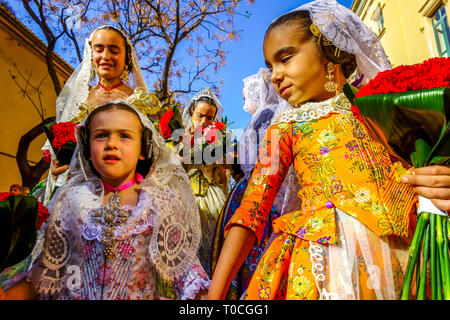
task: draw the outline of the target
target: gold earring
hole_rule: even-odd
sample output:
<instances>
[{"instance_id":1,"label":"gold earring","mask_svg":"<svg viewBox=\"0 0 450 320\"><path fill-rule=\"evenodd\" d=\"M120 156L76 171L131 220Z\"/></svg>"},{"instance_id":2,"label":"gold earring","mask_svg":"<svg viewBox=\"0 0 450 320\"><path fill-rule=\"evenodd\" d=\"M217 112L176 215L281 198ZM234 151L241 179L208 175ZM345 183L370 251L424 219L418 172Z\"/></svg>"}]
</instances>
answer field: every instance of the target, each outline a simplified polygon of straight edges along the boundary
<instances>
[{"instance_id":1,"label":"gold earring","mask_svg":"<svg viewBox=\"0 0 450 320\"><path fill-rule=\"evenodd\" d=\"M313 23L310 25L310 29L311 33L317 37L320 37L321 35L320 28L319 30L318 26Z\"/></svg>"},{"instance_id":2,"label":"gold earring","mask_svg":"<svg viewBox=\"0 0 450 320\"><path fill-rule=\"evenodd\" d=\"M327 81L326 81L324 86L326 91L332 93L330 92L334 92L337 93L338 85L337 83L332 80L334 80L334 76L333 72L335 71L334 65L330 62L328 62L327 65L327 71L328 73L326 77L329 80Z\"/></svg>"},{"instance_id":3,"label":"gold earring","mask_svg":"<svg viewBox=\"0 0 450 320\"><path fill-rule=\"evenodd\" d=\"M127 66L125 66L124 70L120 77L121 80L125 82L129 80L129 71L127 70Z\"/></svg>"},{"instance_id":4,"label":"gold earring","mask_svg":"<svg viewBox=\"0 0 450 320\"><path fill-rule=\"evenodd\" d=\"M96 71L94 66L92 63L91 67L92 65L91 72L91 80L93 80L96 76Z\"/></svg>"}]
</instances>

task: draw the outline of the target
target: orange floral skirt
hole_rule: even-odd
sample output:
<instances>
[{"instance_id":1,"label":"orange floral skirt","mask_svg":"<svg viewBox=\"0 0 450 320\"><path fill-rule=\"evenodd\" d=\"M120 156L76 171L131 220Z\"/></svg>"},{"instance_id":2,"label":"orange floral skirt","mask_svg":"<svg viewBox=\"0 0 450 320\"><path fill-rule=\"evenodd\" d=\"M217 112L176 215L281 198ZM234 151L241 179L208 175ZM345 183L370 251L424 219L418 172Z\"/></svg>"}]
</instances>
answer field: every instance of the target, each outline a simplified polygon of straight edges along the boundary
<instances>
[{"instance_id":1,"label":"orange floral skirt","mask_svg":"<svg viewBox=\"0 0 450 320\"><path fill-rule=\"evenodd\" d=\"M338 215L339 245L324 245L302 239L294 235L282 233L273 240L261 258L245 295L245 299L254 300L280 300L353 299L371 300L376 299L397 300L400 294L407 260L407 244L397 239L380 238L355 219L343 213Z\"/></svg>"}]
</instances>

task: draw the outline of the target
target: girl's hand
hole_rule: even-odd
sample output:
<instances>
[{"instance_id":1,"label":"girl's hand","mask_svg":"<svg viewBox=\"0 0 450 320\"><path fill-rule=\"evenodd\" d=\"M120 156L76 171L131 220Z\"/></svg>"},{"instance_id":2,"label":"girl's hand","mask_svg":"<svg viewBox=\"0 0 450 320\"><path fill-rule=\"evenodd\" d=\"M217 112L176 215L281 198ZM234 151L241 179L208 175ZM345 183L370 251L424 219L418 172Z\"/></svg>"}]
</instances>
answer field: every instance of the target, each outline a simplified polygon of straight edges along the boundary
<instances>
[{"instance_id":1,"label":"girl's hand","mask_svg":"<svg viewBox=\"0 0 450 320\"><path fill-rule=\"evenodd\" d=\"M0 290L0 300L32 300L37 298L37 295L32 286L29 282L27 282L23 279L11 287L5 290L1 289Z\"/></svg>"},{"instance_id":2,"label":"girl's hand","mask_svg":"<svg viewBox=\"0 0 450 320\"><path fill-rule=\"evenodd\" d=\"M53 161L53 167L51 171L51 175L52 174L54 179L56 180L60 174L62 174L69 169L69 164L63 165L61 165L59 161L55 159Z\"/></svg>"},{"instance_id":3,"label":"girl's hand","mask_svg":"<svg viewBox=\"0 0 450 320\"><path fill-rule=\"evenodd\" d=\"M195 297L194 300L207 300L208 292L207 290L203 290L203 289L199 291Z\"/></svg>"},{"instance_id":4,"label":"girl's hand","mask_svg":"<svg viewBox=\"0 0 450 320\"><path fill-rule=\"evenodd\" d=\"M417 168L411 169L413 174L404 176L402 179L402 183L407 183L411 185L416 193L431 200L435 206L444 211L450 211L450 166L429 166L427 167Z\"/></svg>"}]
</instances>

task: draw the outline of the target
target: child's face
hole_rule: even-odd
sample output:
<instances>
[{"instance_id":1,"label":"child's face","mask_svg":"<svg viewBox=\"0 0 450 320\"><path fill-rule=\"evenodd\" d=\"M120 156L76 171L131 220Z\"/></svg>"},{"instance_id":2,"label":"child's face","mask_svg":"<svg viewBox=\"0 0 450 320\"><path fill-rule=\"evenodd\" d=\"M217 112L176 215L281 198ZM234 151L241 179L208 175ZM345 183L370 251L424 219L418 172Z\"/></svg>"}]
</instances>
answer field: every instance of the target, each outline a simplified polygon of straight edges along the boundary
<instances>
[{"instance_id":1,"label":"child's face","mask_svg":"<svg viewBox=\"0 0 450 320\"><path fill-rule=\"evenodd\" d=\"M10 188L10 193L12 193L14 195L20 195L22 193L21 190L15 187L11 187L13 188Z\"/></svg>"},{"instance_id":2,"label":"child's face","mask_svg":"<svg viewBox=\"0 0 450 320\"><path fill-rule=\"evenodd\" d=\"M141 143L142 127L139 118L133 113L129 111L117 109L103 111L95 115L91 122L90 131L90 144L91 160L95 169L98 171L101 176L102 180L116 187L134 177L137 162L145 158L141 153Z\"/></svg>"},{"instance_id":3,"label":"child's face","mask_svg":"<svg viewBox=\"0 0 450 320\"><path fill-rule=\"evenodd\" d=\"M287 24L276 27L269 32L266 37L263 48L267 67L272 71L271 79L278 94L292 105L300 104L309 101L322 101L331 97L329 93L323 88L326 81L326 65L327 61L321 56L315 43L306 34L302 34L293 26Z\"/></svg>"},{"instance_id":4,"label":"child's face","mask_svg":"<svg viewBox=\"0 0 450 320\"><path fill-rule=\"evenodd\" d=\"M192 118L193 129L197 128L200 125L206 126L211 123L214 119L216 112L216 107L207 103L203 101L198 101L195 108L193 113Z\"/></svg>"},{"instance_id":5,"label":"child's face","mask_svg":"<svg viewBox=\"0 0 450 320\"><path fill-rule=\"evenodd\" d=\"M117 79L120 77L124 70L126 58L126 50L124 40L117 32L110 30L105 30L99 29L93 36L91 44L92 48L92 58L94 66L98 73L100 78L110 80Z\"/></svg>"}]
</instances>

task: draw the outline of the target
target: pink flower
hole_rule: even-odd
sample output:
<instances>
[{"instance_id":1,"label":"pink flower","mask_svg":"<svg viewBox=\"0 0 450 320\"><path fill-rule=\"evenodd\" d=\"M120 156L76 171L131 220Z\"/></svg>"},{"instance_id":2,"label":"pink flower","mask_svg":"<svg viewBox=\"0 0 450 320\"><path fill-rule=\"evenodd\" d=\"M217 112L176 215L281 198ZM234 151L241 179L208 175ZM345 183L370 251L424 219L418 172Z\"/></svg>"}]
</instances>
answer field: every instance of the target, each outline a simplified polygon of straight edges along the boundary
<instances>
[{"instance_id":1,"label":"pink flower","mask_svg":"<svg viewBox=\"0 0 450 320\"><path fill-rule=\"evenodd\" d=\"M51 163L51 154L49 150L47 149L45 150L44 151L43 156L43 160L47 163Z\"/></svg>"}]
</instances>

